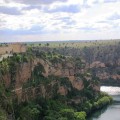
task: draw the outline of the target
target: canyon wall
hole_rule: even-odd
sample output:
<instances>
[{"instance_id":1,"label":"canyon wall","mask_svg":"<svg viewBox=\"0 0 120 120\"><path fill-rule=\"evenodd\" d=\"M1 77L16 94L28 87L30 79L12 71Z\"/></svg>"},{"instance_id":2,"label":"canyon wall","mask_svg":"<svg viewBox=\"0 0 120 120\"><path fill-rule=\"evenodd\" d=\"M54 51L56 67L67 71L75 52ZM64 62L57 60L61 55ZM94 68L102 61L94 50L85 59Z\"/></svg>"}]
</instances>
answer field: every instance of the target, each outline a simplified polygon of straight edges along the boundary
<instances>
[{"instance_id":1,"label":"canyon wall","mask_svg":"<svg viewBox=\"0 0 120 120\"><path fill-rule=\"evenodd\" d=\"M14 80L10 78L12 78L12 77L11 73L8 72L2 77L4 82L5 82L6 87L9 88L12 86L12 93L17 95L18 101L23 101L27 100L40 96L47 98L51 98L52 97L56 94L59 94L65 96L69 93L75 90L79 92L86 88L94 89L92 90L98 92L100 89L99 83L93 83L93 80L92 75L88 74L84 74L88 71L87 70L79 68L76 66L74 61L70 61L66 59L62 60L62 62L57 63L53 63L48 60L45 60L37 57L32 60L30 60L27 62L16 64L16 67L14 75ZM40 79L38 84L36 85L32 85L32 84L26 87L24 87L25 84L29 84L29 81L33 82L37 82L36 79ZM80 99L79 97L79 101L77 97L77 101L73 99L72 100L77 102L78 100L80 103ZM84 83L85 81L88 85L86 87ZM78 76L79 73L81 75L85 77L82 77ZM44 82L48 81L48 83L46 83ZM41 68L43 69L41 72Z\"/></svg>"},{"instance_id":2,"label":"canyon wall","mask_svg":"<svg viewBox=\"0 0 120 120\"><path fill-rule=\"evenodd\" d=\"M54 51L63 55L70 56L74 57L75 58L79 57L85 61L87 69L91 69L93 75L94 75L98 76L100 80L102 85L111 85L120 86L120 43L119 40L116 44L100 45L96 43L96 46L92 46L88 47L85 46L82 48L68 47L70 46L63 48L57 48L53 49L48 47L48 48L45 47L39 48L39 50L50 51ZM32 49L35 51L37 50L37 48Z\"/></svg>"}]
</instances>

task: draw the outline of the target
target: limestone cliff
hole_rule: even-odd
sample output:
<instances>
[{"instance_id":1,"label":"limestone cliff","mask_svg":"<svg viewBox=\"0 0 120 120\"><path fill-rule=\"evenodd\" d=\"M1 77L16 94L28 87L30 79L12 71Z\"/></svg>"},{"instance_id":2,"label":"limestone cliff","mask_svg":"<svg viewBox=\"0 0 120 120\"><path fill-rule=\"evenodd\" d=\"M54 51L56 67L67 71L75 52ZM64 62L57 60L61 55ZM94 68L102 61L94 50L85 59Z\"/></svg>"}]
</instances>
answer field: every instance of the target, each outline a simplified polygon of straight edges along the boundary
<instances>
[{"instance_id":1,"label":"limestone cliff","mask_svg":"<svg viewBox=\"0 0 120 120\"><path fill-rule=\"evenodd\" d=\"M67 56L71 56L75 58L79 57L83 59L85 62L86 63L84 68L91 69L93 75L99 77L101 84L106 85L115 85L120 86L120 41L112 41L109 43L108 41L107 44L102 45L96 42L92 42L96 44L95 45L87 47L87 43L86 42L86 46L82 46L77 48L73 46L74 47L70 47L70 46L62 48L63 47L57 48L55 48L55 50L56 52ZM40 47L42 48L35 48L32 50L36 51L37 49L41 49L47 51L54 51L54 49L50 48Z\"/></svg>"},{"instance_id":2,"label":"limestone cliff","mask_svg":"<svg viewBox=\"0 0 120 120\"><path fill-rule=\"evenodd\" d=\"M99 91L99 89L100 89L98 80L90 74L88 73L86 69L81 68L76 65L77 62L74 60L69 60L72 58L59 58L62 60L58 62L54 62L48 59L44 59L39 57L34 56L34 59L29 59L28 61L19 63L13 63L15 64L15 68L12 72L8 71L4 74L2 76L2 81L4 81L7 88L11 88L12 85L12 92L17 95L19 101L23 101L35 98L37 96L41 96L47 98L56 97L57 95L68 96L72 96L71 100L76 102L81 100L82 98L82 93L80 92L85 92L86 89L93 92L92 94L93 94ZM85 64L84 62L80 64ZM71 93L75 91L77 92L73 93ZM86 94L90 94L88 93L86 92Z\"/></svg>"}]
</instances>

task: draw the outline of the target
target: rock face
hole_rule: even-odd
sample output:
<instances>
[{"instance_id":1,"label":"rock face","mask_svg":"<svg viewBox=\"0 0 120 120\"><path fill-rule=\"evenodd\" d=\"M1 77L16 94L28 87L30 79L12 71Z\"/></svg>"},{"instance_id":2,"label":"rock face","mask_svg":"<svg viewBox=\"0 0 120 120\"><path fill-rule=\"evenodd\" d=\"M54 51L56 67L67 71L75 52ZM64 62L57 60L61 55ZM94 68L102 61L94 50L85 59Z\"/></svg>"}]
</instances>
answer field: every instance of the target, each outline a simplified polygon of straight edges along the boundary
<instances>
[{"instance_id":1,"label":"rock face","mask_svg":"<svg viewBox=\"0 0 120 120\"><path fill-rule=\"evenodd\" d=\"M60 48L56 48L56 51L61 54L68 56L71 56L75 58L79 57L85 60L86 64L83 70L84 72L85 67L92 70L92 74L95 75L97 75L100 79L101 84L106 85L115 85L120 86L120 41L116 42L112 41L111 40L112 44L108 44L110 43L103 45L97 44L97 42L94 43L97 45L88 47L86 46L82 48L81 49L72 47ZM52 51L51 47L50 49L49 47L49 51ZM42 47L41 49L43 49Z\"/></svg>"},{"instance_id":2,"label":"rock face","mask_svg":"<svg viewBox=\"0 0 120 120\"><path fill-rule=\"evenodd\" d=\"M111 85L120 86L120 72L119 61L118 61L116 66L113 62L111 63L108 64L110 65L103 63L102 63L99 61L95 62L93 62L90 66L91 69L94 75L95 75L100 79L101 83L101 84L106 85Z\"/></svg>"},{"instance_id":3,"label":"rock face","mask_svg":"<svg viewBox=\"0 0 120 120\"><path fill-rule=\"evenodd\" d=\"M35 96L40 96L49 98L55 94L59 94L64 96L68 94L68 91L71 91L72 88L77 89L75 90L81 91L85 87L82 79L78 79L78 77L76 77L76 74L80 74L81 73L81 69L75 67L75 63L74 62L62 61L62 63L54 63L54 64L49 61L37 58L34 59L34 60L23 63L17 65L16 70L15 76L14 87L12 91L14 93L18 96L18 100L21 101L23 101L31 99L37 97ZM39 79L39 75L41 78L41 75L45 78L49 79L49 76L53 76L56 78L50 82L46 84L44 84L40 83L39 85L35 86L31 86L24 88L23 85L29 82L31 79L33 80L37 79L34 77L33 79L33 73L38 65L41 65L41 69L43 65L44 72L43 70L40 75L40 71L37 72L38 76L37 78ZM5 82L6 87L8 87L8 88L13 84L11 80L10 73L7 73L3 78ZM99 85L94 85L93 89L96 91L99 91L100 89ZM59 78L64 78L68 79L67 83L61 82L60 81L61 79ZM55 88L57 85L57 89ZM89 78L88 81L90 81ZM93 85L92 83L91 86ZM54 87L54 91L53 89Z\"/></svg>"},{"instance_id":4,"label":"rock face","mask_svg":"<svg viewBox=\"0 0 120 120\"><path fill-rule=\"evenodd\" d=\"M67 95L67 89L65 87L61 86L60 85L58 92L59 93L62 95L65 95L63 96Z\"/></svg>"}]
</instances>

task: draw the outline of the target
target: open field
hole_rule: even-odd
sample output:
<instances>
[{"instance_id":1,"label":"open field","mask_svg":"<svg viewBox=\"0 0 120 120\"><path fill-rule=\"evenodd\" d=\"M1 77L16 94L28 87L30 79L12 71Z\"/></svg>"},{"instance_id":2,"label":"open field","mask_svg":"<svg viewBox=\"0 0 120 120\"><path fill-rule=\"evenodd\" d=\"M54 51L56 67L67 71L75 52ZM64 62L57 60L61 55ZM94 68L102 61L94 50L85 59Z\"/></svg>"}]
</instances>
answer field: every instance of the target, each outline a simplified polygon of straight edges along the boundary
<instances>
[{"instance_id":1,"label":"open field","mask_svg":"<svg viewBox=\"0 0 120 120\"><path fill-rule=\"evenodd\" d=\"M112 45L119 44L120 42L120 40L96 40L94 41L63 41L59 42L61 41L57 42L40 42L42 43L37 42L31 43L27 43L28 46L37 47L37 46L41 47L45 47L58 48L70 47L77 48L91 47L94 46L103 46Z\"/></svg>"}]
</instances>

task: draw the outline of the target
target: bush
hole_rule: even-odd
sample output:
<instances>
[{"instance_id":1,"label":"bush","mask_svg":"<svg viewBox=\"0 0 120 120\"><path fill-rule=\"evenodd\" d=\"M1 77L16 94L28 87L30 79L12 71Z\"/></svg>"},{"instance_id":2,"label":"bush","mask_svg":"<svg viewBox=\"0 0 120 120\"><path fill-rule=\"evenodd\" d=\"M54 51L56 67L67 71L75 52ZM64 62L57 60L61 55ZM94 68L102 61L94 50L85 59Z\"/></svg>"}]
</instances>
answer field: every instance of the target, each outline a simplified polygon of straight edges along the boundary
<instances>
[{"instance_id":1,"label":"bush","mask_svg":"<svg viewBox=\"0 0 120 120\"><path fill-rule=\"evenodd\" d=\"M84 112L75 112L75 120L86 120L86 113Z\"/></svg>"},{"instance_id":2,"label":"bush","mask_svg":"<svg viewBox=\"0 0 120 120\"><path fill-rule=\"evenodd\" d=\"M105 96L101 98L96 102L94 104L94 109L99 109L105 106L106 105L110 104L112 102L112 98L109 96Z\"/></svg>"},{"instance_id":3,"label":"bush","mask_svg":"<svg viewBox=\"0 0 120 120\"><path fill-rule=\"evenodd\" d=\"M83 105L83 110L87 113L91 112L92 108L92 104L88 101L84 103L86 104Z\"/></svg>"}]
</instances>

